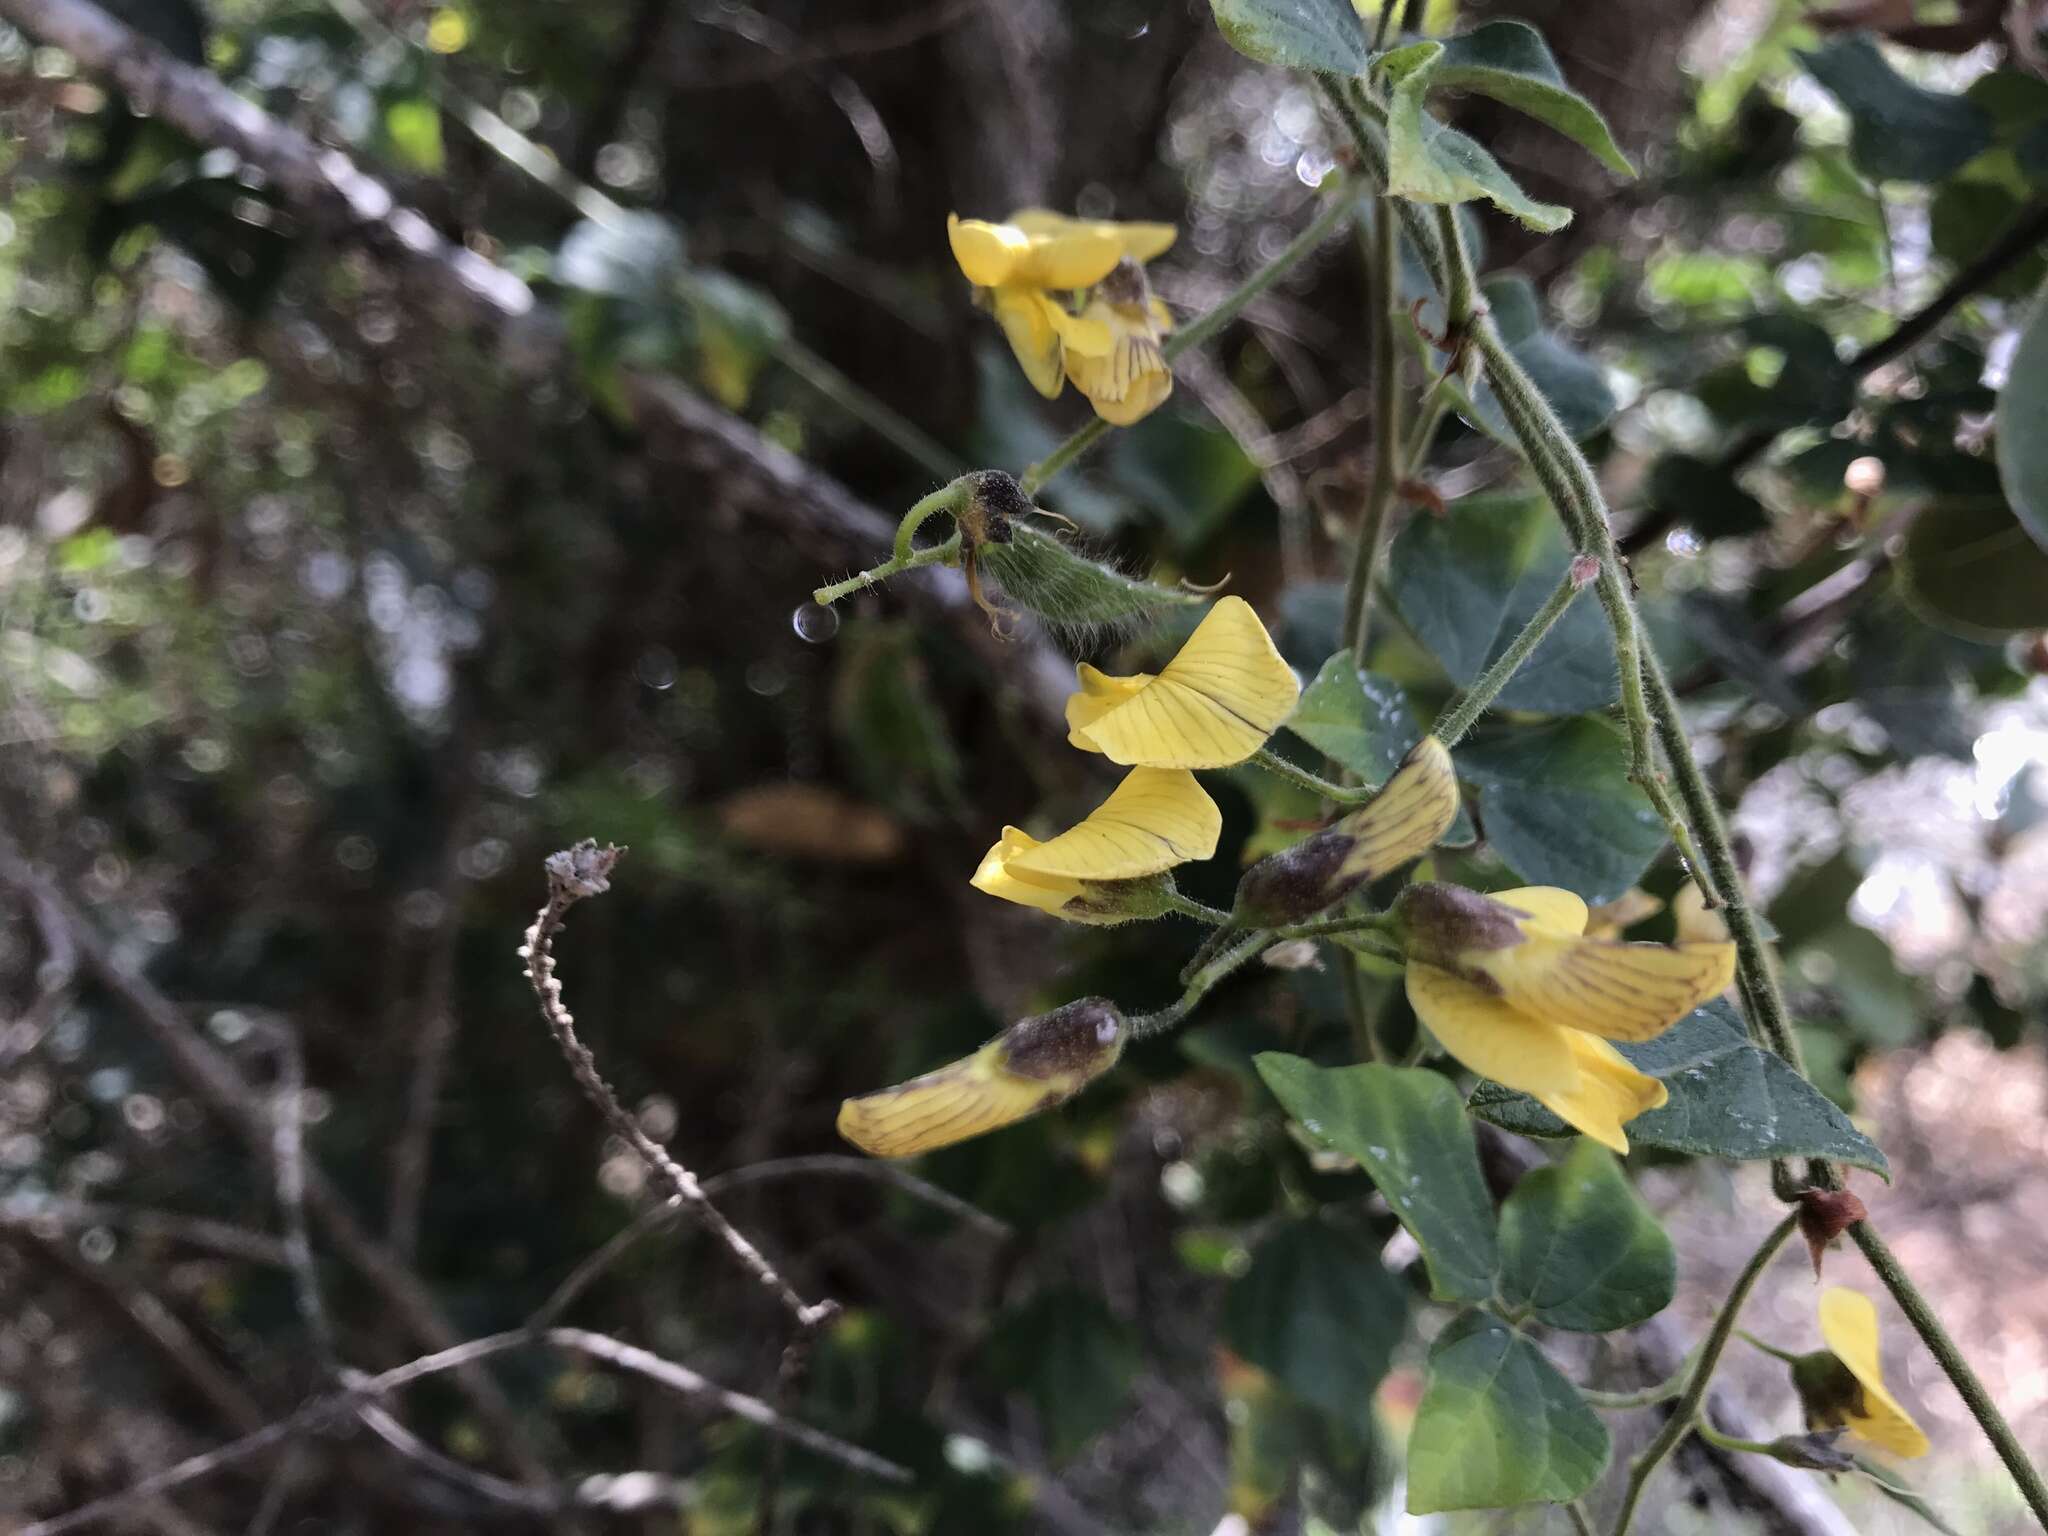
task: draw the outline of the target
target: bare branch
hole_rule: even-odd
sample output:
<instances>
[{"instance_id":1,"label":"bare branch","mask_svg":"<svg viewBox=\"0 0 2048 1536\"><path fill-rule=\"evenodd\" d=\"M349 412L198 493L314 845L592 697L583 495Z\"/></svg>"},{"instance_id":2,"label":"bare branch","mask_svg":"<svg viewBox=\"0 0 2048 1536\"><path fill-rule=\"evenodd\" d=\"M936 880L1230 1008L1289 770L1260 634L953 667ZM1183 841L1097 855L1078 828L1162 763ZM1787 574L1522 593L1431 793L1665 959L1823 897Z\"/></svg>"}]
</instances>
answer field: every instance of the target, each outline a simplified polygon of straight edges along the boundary
<instances>
[{"instance_id":1,"label":"bare branch","mask_svg":"<svg viewBox=\"0 0 2048 1536\"><path fill-rule=\"evenodd\" d=\"M612 1129L683 1202L693 1208L746 1270L787 1309L800 1330L812 1331L838 1314L838 1304L829 1300L807 1303L744 1234L740 1233L707 1197L697 1178L639 1126L597 1069L593 1055L575 1034L574 1019L562 1002L562 985L556 975L552 944L568 909L576 902L608 890L611 870L626 850L585 840L545 861L551 894L527 932L519 952L541 1011L580 1088Z\"/></svg>"},{"instance_id":2,"label":"bare branch","mask_svg":"<svg viewBox=\"0 0 2048 1536\"><path fill-rule=\"evenodd\" d=\"M320 1429L426 1377L473 1367L487 1358L538 1343L577 1354L654 1381L681 1394L704 1401L851 1470L892 1483L909 1483L909 1469L774 1411L762 1400L726 1389L679 1364L604 1335L577 1329L552 1329L536 1335L521 1329L472 1340L356 1381L348 1389L313 1399L291 1414L237 1440L188 1459L123 1489L59 1516L24 1527L17 1536L55 1536L87 1526L136 1501L145 1500L251 1460L295 1436ZM641 1475L631 1474L586 1478L577 1487L575 1499L592 1507L617 1508L617 1483Z\"/></svg>"}]
</instances>

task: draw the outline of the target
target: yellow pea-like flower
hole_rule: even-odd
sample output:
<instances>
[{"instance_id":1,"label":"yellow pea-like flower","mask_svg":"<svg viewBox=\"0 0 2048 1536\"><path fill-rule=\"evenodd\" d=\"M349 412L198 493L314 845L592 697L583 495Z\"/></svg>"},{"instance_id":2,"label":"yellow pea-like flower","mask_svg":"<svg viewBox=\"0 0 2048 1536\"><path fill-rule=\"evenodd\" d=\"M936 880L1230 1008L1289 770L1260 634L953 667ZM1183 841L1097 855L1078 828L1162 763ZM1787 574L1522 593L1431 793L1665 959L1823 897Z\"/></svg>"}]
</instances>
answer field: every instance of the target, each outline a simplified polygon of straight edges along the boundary
<instances>
[{"instance_id":1,"label":"yellow pea-like flower","mask_svg":"<svg viewBox=\"0 0 2048 1536\"><path fill-rule=\"evenodd\" d=\"M1407 888L1398 905L1407 949L1406 988L1417 1016L1451 1055L1470 1068L1536 1098L1574 1128L1618 1152L1627 1152L1626 1121L1667 1101L1665 1085L1632 1067L1607 1041L1651 1039L1730 984L1736 957L1731 943L1635 944L1585 936L1589 910L1578 896L1558 888L1530 887L1489 895L1426 882Z\"/></svg>"},{"instance_id":2,"label":"yellow pea-like flower","mask_svg":"<svg viewBox=\"0 0 2048 1536\"><path fill-rule=\"evenodd\" d=\"M1120 267L1100 287L1079 318L1082 325L1093 324L1106 336L1107 346L1097 347L1094 334L1068 341L1062 350L1066 375L1088 399L1098 415L1114 426L1131 426L1162 404L1171 394L1174 379L1163 350L1164 338L1172 328L1171 316L1162 303L1151 295L1136 267Z\"/></svg>"},{"instance_id":3,"label":"yellow pea-like flower","mask_svg":"<svg viewBox=\"0 0 2048 1536\"><path fill-rule=\"evenodd\" d=\"M1818 1305L1820 1328L1829 1355L1820 1358L1841 1367L1836 1373L1795 1362L1794 1378L1806 1405L1809 1429L1846 1427L1850 1433L1900 1458L1924 1456L1931 1447L1926 1434L1883 1385L1877 1314L1874 1304L1859 1291L1833 1286L1822 1293Z\"/></svg>"},{"instance_id":4,"label":"yellow pea-like flower","mask_svg":"<svg viewBox=\"0 0 2048 1536\"><path fill-rule=\"evenodd\" d=\"M981 863L970 883L983 892L1073 921L1108 925L1166 911L1167 885L1157 877L1180 864L1213 856L1221 830L1221 812L1190 771L1137 767L1082 823L1042 843L1008 825Z\"/></svg>"},{"instance_id":5,"label":"yellow pea-like flower","mask_svg":"<svg viewBox=\"0 0 2048 1536\"><path fill-rule=\"evenodd\" d=\"M1251 607L1239 597L1225 597L1216 604L1174 658L1158 675L1111 676L1083 663L1076 671L1081 690L1068 699L1066 714L1072 744L1121 764L1168 768L1216 768L1240 763L1253 755L1293 711L1300 685Z\"/></svg>"},{"instance_id":6,"label":"yellow pea-like flower","mask_svg":"<svg viewBox=\"0 0 2048 1536\"><path fill-rule=\"evenodd\" d=\"M1373 799L1320 832L1262 860L1245 873L1237 894L1234 913L1241 924L1275 926L1301 921L1338 903L1361 885L1377 879L1422 856L1445 834L1457 815L1460 799L1451 757L1438 739L1430 735L1413 747Z\"/></svg>"},{"instance_id":7,"label":"yellow pea-like flower","mask_svg":"<svg viewBox=\"0 0 2048 1536\"><path fill-rule=\"evenodd\" d=\"M973 1054L898 1085L843 1101L836 1125L844 1139L873 1156L899 1159L956 1143L1016 1122L1065 1101L1116 1063L1128 1035L1120 1010L1104 999L1089 998L1014 1023Z\"/></svg>"},{"instance_id":8,"label":"yellow pea-like flower","mask_svg":"<svg viewBox=\"0 0 2048 1536\"><path fill-rule=\"evenodd\" d=\"M1135 421L1170 393L1171 376L1158 352L1158 339L1170 325L1163 307L1149 297L1140 264L1170 248L1178 232L1169 224L1077 220L1042 209L1023 209L1002 223L948 217L948 238L956 263L995 317L1032 386L1047 399L1058 396L1076 358L1092 360L1085 372L1104 392L1096 407L1107 420ZM1132 292L1143 296L1136 318L1122 314L1099 293L1076 315L1068 300L1101 284L1104 294Z\"/></svg>"}]
</instances>

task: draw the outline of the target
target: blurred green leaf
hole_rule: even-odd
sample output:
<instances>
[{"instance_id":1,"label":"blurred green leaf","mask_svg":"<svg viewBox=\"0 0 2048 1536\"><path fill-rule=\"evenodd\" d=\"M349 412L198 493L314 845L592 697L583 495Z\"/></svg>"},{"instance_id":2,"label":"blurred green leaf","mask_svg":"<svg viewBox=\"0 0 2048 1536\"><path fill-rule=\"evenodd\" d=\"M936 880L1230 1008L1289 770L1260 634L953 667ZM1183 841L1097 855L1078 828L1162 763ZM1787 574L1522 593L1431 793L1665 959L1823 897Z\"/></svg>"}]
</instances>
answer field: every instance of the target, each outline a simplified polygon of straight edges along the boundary
<instances>
[{"instance_id":1,"label":"blurred green leaf","mask_svg":"<svg viewBox=\"0 0 2048 1536\"><path fill-rule=\"evenodd\" d=\"M1996 425L1997 461L2004 490L2022 526L2038 545L2048 550L2048 288L2035 301L1998 396Z\"/></svg>"},{"instance_id":2,"label":"blurred green leaf","mask_svg":"<svg viewBox=\"0 0 2048 1536\"><path fill-rule=\"evenodd\" d=\"M1348 0L1211 0L1211 7L1224 38L1241 53L1263 64L1348 76L1362 74L1369 61L1360 20Z\"/></svg>"},{"instance_id":3,"label":"blurred green leaf","mask_svg":"<svg viewBox=\"0 0 2048 1536\"><path fill-rule=\"evenodd\" d=\"M1379 783L1391 774L1408 748L1420 738L1400 689L1391 682L1357 669L1350 652L1341 650L1330 656L1302 695L1285 728L1369 783Z\"/></svg>"},{"instance_id":4,"label":"blurred green leaf","mask_svg":"<svg viewBox=\"0 0 2048 1536\"><path fill-rule=\"evenodd\" d=\"M1479 792L1479 821L1489 843L1509 867L1530 883L1563 886L1595 904L1614 899L1630 888L1665 844L1666 830L1647 800L1629 779L1629 745L1619 728L1597 717L1581 717L1528 727L1494 730L1470 738L1456 753L1459 775Z\"/></svg>"},{"instance_id":5,"label":"blurred green leaf","mask_svg":"<svg viewBox=\"0 0 2048 1536\"><path fill-rule=\"evenodd\" d=\"M1386 1272L1374 1248L1355 1234L1318 1220L1287 1222L1254 1250L1250 1267L1225 1293L1222 1323L1223 1340L1239 1355L1269 1373L1293 1394L1367 1433L1374 1425L1373 1394L1406 1330L1405 1290Z\"/></svg>"},{"instance_id":6,"label":"blurred green leaf","mask_svg":"<svg viewBox=\"0 0 2048 1536\"><path fill-rule=\"evenodd\" d=\"M1472 1130L1450 1081L1433 1072L1371 1064L1326 1069L1297 1056L1268 1051L1256 1057L1256 1067L1285 1110L1312 1138L1359 1161L1422 1249L1431 1275L1432 1294L1440 1300L1482 1300L1492 1296L1497 1254L1492 1202L1481 1175Z\"/></svg>"},{"instance_id":7,"label":"blurred green leaf","mask_svg":"<svg viewBox=\"0 0 2048 1536\"><path fill-rule=\"evenodd\" d=\"M1065 1462L1121 1417L1140 1358L1137 1335L1131 1326L1112 1316L1097 1298L1078 1289L1061 1288L1046 1291L998 1318L983 1347L982 1358L993 1377L1004 1386L1025 1393L1034 1404L1053 1460Z\"/></svg>"},{"instance_id":8,"label":"blurred green leaf","mask_svg":"<svg viewBox=\"0 0 2048 1536\"><path fill-rule=\"evenodd\" d=\"M1594 1412L1529 1340L1495 1318L1469 1311L1452 1322L1433 1343L1428 1361L1428 1380L1409 1441L1407 1511L1412 1514L1564 1502L1582 1495L1598 1476L1608 1457L1610 1437Z\"/></svg>"},{"instance_id":9,"label":"blurred green leaf","mask_svg":"<svg viewBox=\"0 0 2048 1536\"><path fill-rule=\"evenodd\" d=\"M1152 413L1134 427L1117 434L1109 458L1110 480L1158 512L1176 549L1185 557L1201 549L1221 528L1259 480L1259 470L1229 433L1169 408Z\"/></svg>"},{"instance_id":10,"label":"blurred green leaf","mask_svg":"<svg viewBox=\"0 0 2048 1536\"><path fill-rule=\"evenodd\" d=\"M918 649L916 628L904 623L855 621L849 624L840 645L832 698L832 724L851 754L857 778L869 795L908 820L930 820L940 806L957 813L965 810L961 792L962 767Z\"/></svg>"},{"instance_id":11,"label":"blurred green leaf","mask_svg":"<svg viewBox=\"0 0 2048 1536\"><path fill-rule=\"evenodd\" d=\"M1798 54L1810 72L1839 102L1852 121L1851 157L1858 168L1875 179L1939 183L1991 143L1992 120L1982 107L1963 96L1930 90L1909 81L1892 69L1875 40L1866 33L1852 32L1836 37L1817 50Z\"/></svg>"},{"instance_id":12,"label":"blurred green leaf","mask_svg":"<svg viewBox=\"0 0 2048 1536\"><path fill-rule=\"evenodd\" d=\"M1632 1145L1740 1161L1803 1156L1832 1158L1890 1177L1885 1155L1853 1126L1846 1115L1782 1059L1751 1042L1730 1005L1718 999L1698 1009L1652 1041L1616 1046L1638 1069L1665 1082L1670 1102L1635 1119L1625 1126ZM1523 1135L1548 1138L1573 1134L1563 1121L1525 1095L1486 1080L1476 1086L1469 1100L1471 1111L1484 1120Z\"/></svg>"},{"instance_id":13,"label":"blurred green leaf","mask_svg":"<svg viewBox=\"0 0 2048 1536\"><path fill-rule=\"evenodd\" d=\"M440 107L428 97L410 97L389 102L384 109L384 128L388 143L407 169L426 175L437 175L445 168Z\"/></svg>"},{"instance_id":14,"label":"blurred green leaf","mask_svg":"<svg viewBox=\"0 0 2048 1536\"><path fill-rule=\"evenodd\" d=\"M1817 935L1805 949L1792 955L1793 962L1838 996L1850 1034L1875 1048L1893 1048L1910 1043L1923 1034L1922 1003L1918 986L1900 970L1889 944L1875 931L1847 919Z\"/></svg>"},{"instance_id":15,"label":"blurred green leaf","mask_svg":"<svg viewBox=\"0 0 2048 1536\"><path fill-rule=\"evenodd\" d=\"M1676 1284L1676 1255L1670 1238L1624 1177L1617 1161L1604 1147L1580 1137L1560 1162L1525 1174L1503 1204L1500 1217L1500 1295L1511 1307L1527 1307L1536 1319L1552 1327L1579 1332L1604 1332L1642 1322L1670 1304Z\"/></svg>"}]
</instances>

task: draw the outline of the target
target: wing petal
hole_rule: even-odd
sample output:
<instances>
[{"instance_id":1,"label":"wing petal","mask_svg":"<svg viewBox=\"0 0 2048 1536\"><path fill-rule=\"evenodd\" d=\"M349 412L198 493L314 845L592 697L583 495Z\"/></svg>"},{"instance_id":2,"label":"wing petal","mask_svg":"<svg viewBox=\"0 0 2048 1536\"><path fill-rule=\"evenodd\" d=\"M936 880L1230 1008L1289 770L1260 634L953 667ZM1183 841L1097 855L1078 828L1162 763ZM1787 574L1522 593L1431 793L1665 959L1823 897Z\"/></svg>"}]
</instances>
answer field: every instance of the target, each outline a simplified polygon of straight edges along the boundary
<instances>
[{"instance_id":1,"label":"wing petal","mask_svg":"<svg viewBox=\"0 0 2048 1536\"><path fill-rule=\"evenodd\" d=\"M1926 1434L1883 1385L1877 1316L1874 1304L1862 1293L1840 1286L1824 1291L1819 1304L1821 1331L1828 1349L1849 1370L1863 1390L1862 1411L1848 1413L1845 1420L1853 1433L1904 1459L1925 1455L1930 1447Z\"/></svg>"},{"instance_id":2,"label":"wing petal","mask_svg":"<svg viewBox=\"0 0 2048 1536\"><path fill-rule=\"evenodd\" d=\"M1551 1021L1609 1039L1642 1042L1661 1033L1693 1009L1724 991L1734 979L1735 946L1724 943L1660 945L1565 937L1531 931L1520 944L1475 955L1471 963L1498 984L1515 1005Z\"/></svg>"},{"instance_id":3,"label":"wing petal","mask_svg":"<svg viewBox=\"0 0 2048 1536\"><path fill-rule=\"evenodd\" d=\"M1434 845L1455 820L1460 801L1450 755L1433 735L1420 741L1371 802L1339 823L1342 831L1356 839L1343 864L1343 875L1373 880L1418 857Z\"/></svg>"},{"instance_id":4,"label":"wing petal","mask_svg":"<svg viewBox=\"0 0 2048 1536\"><path fill-rule=\"evenodd\" d=\"M1532 886L1489 893L1492 899L1526 914L1542 927L1557 929L1574 936L1583 934L1589 920L1589 908L1583 899L1569 891L1554 887Z\"/></svg>"}]
</instances>

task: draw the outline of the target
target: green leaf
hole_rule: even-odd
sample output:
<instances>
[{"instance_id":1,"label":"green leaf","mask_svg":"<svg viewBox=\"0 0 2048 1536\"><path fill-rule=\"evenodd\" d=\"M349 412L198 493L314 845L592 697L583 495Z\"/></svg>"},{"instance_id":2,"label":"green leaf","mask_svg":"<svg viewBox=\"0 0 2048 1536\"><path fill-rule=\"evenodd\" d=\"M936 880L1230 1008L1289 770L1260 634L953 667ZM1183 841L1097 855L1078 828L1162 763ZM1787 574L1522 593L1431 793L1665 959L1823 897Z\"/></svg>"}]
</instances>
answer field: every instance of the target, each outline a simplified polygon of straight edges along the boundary
<instances>
[{"instance_id":1,"label":"green leaf","mask_svg":"<svg viewBox=\"0 0 2048 1536\"><path fill-rule=\"evenodd\" d=\"M1442 519L1416 519L1392 542L1387 575L1393 603L1402 620L1460 687L1471 684L1498 658L1562 579L1571 558L1556 519L1539 499L1520 495L1464 498ZM1574 603L1498 696L1497 708L1579 715L1613 703L1619 689L1609 633L1597 600L1590 592Z\"/></svg>"},{"instance_id":2,"label":"green leaf","mask_svg":"<svg viewBox=\"0 0 2048 1536\"><path fill-rule=\"evenodd\" d=\"M1201 549L1226 523L1259 480L1259 469L1229 433L1171 409L1153 412L1134 427L1117 433L1109 455L1110 482L1157 511L1175 548L1185 557Z\"/></svg>"},{"instance_id":3,"label":"green leaf","mask_svg":"<svg viewBox=\"0 0 2048 1536\"><path fill-rule=\"evenodd\" d=\"M1045 1292L1000 1318L983 1346L983 1361L1000 1385L1025 1393L1035 1406L1054 1461L1066 1460L1120 1420L1139 1361L1139 1343L1132 1327L1111 1315L1096 1297L1077 1289L1065 1288Z\"/></svg>"},{"instance_id":4,"label":"green leaf","mask_svg":"<svg viewBox=\"0 0 2048 1536\"><path fill-rule=\"evenodd\" d=\"M1996 450L2001 482L2018 520L2038 545L2048 549L2048 289L2044 289L2033 305L2032 312L2010 361L2007 377L1998 397L1996 416Z\"/></svg>"},{"instance_id":5,"label":"green leaf","mask_svg":"<svg viewBox=\"0 0 2048 1536\"><path fill-rule=\"evenodd\" d=\"M1498 1320L1469 1311L1453 1321L1433 1343L1428 1363L1428 1379L1409 1441L1407 1510L1416 1515L1463 1509L1497 1509L1536 1502L1559 1503L1576 1498L1590 1487L1606 1462L1611 1444L1605 1427L1573 1387L1528 1340Z\"/></svg>"},{"instance_id":6,"label":"green leaf","mask_svg":"<svg viewBox=\"0 0 2048 1536\"><path fill-rule=\"evenodd\" d=\"M1849 1034L1879 1049L1896 1048L1918 1039L1923 1033L1922 1008L1919 987L1900 970L1889 944L1876 932L1846 918L1791 955L1792 964L1810 979L1830 989L1840 1001Z\"/></svg>"},{"instance_id":7,"label":"green leaf","mask_svg":"<svg viewBox=\"0 0 2048 1536\"><path fill-rule=\"evenodd\" d=\"M1729 1004L1715 999L1649 1042L1616 1046L1640 1070L1665 1082L1670 1102L1627 1123L1632 1145L1740 1161L1788 1157L1826 1157L1890 1177L1885 1155L1850 1123L1846 1115L1778 1056L1751 1043ZM1505 1129L1529 1136L1552 1137L1572 1134L1562 1121L1526 1096L1489 1081L1477 1085L1468 1102L1474 1114Z\"/></svg>"},{"instance_id":8,"label":"green leaf","mask_svg":"<svg viewBox=\"0 0 2048 1536\"><path fill-rule=\"evenodd\" d=\"M1491 731L1459 749L1459 776L1478 791L1480 824L1497 854L1528 883L1563 886L1594 904L1614 899L1634 884L1665 843L1665 828L1646 799L1629 780L1629 748L1619 728L1600 718L1585 716L1533 726Z\"/></svg>"},{"instance_id":9,"label":"green leaf","mask_svg":"<svg viewBox=\"0 0 2048 1536\"><path fill-rule=\"evenodd\" d=\"M1211 7L1223 36L1236 50L1257 61L1286 68L1344 75L1361 75L1369 64L1362 23L1348 0L1211 0Z\"/></svg>"},{"instance_id":10,"label":"green leaf","mask_svg":"<svg viewBox=\"0 0 2048 1536\"><path fill-rule=\"evenodd\" d=\"M1524 275L1510 272L1484 278L1479 285L1504 342L1575 439L1584 439L1603 427L1619 407L1599 365L1543 327L1540 301L1533 284ZM1460 406L1460 412L1498 441L1513 448L1518 442L1489 382L1482 379Z\"/></svg>"},{"instance_id":11,"label":"green leaf","mask_svg":"<svg viewBox=\"0 0 2048 1536\"><path fill-rule=\"evenodd\" d=\"M1596 1143L1581 1137L1560 1163L1525 1174L1503 1205L1500 1218L1500 1296L1512 1306L1526 1306L1542 1323L1572 1332L1604 1332L1642 1322L1670 1304L1676 1286L1676 1255L1671 1240L1625 1178L1615 1157Z\"/></svg>"},{"instance_id":12,"label":"green leaf","mask_svg":"<svg viewBox=\"0 0 2048 1536\"><path fill-rule=\"evenodd\" d=\"M1616 143L1600 111L1567 85L1541 33L1524 22L1499 19L1443 41L1430 84L1461 89L1492 97L1568 136L1619 175L1634 177L1636 171Z\"/></svg>"},{"instance_id":13,"label":"green leaf","mask_svg":"<svg viewBox=\"0 0 2048 1536\"><path fill-rule=\"evenodd\" d=\"M1373 1247L1355 1234L1318 1220L1289 1223L1255 1249L1249 1270L1231 1284L1224 1299L1222 1333L1230 1348L1280 1381L1292 1394L1367 1433L1374 1427L1373 1394L1406 1330L1405 1290L1386 1271Z\"/></svg>"},{"instance_id":14,"label":"green leaf","mask_svg":"<svg viewBox=\"0 0 2048 1536\"><path fill-rule=\"evenodd\" d=\"M1433 1296L1443 1300L1484 1300L1492 1295L1497 1248L1492 1203L1481 1175L1471 1126L1449 1081L1433 1072L1368 1064L1328 1069L1292 1055L1266 1051L1254 1063L1284 1109L1315 1139L1359 1161L1421 1247L1429 1268Z\"/></svg>"},{"instance_id":15,"label":"green leaf","mask_svg":"<svg viewBox=\"0 0 2048 1536\"><path fill-rule=\"evenodd\" d=\"M1392 85L1388 125L1389 191L1421 202L1454 204L1482 198L1533 228L1546 233L1563 228L1572 219L1571 209L1531 199L1481 144L1429 115L1423 104L1433 72L1444 51L1444 44L1429 40L1383 54L1378 64Z\"/></svg>"},{"instance_id":16,"label":"green leaf","mask_svg":"<svg viewBox=\"0 0 2048 1536\"><path fill-rule=\"evenodd\" d=\"M1407 749L1420 737L1399 687L1386 679L1358 670L1348 649L1330 656L1301 696L1287 729L1369 783L1379 783L1392 773Z\"/></svg>"},{"instance_id":17,"label":"green leaf","mask_svg":"<svg viewBox=\"0 0 2048 1536\"><path fill-rule=\"evenodd\" d=\"M868 794L906 819L929 822L944 808L964 812L961 763L917 643L917 627L907 623L854 620L841 638L831 697L831 720L835 734L847 747L857 779Z\"/></svg>"},{"instance_id":18,"label":"green leaf","mask_svg":"<svg viewBox=\"0 0 2048 1536\"><path fill-rule=\"evenodd\" d=\"M1852 122L1851 161L1873 179L1940 182L1991 144L1993 120L1981 106L1963 96L1924 89L1896 73L1870 35L1850 31L1799 57L1813 75L1838 101Z\"/></svg>"},{"instance_id":19,"label":"green leaf","mask_svg":"<svg viewBox=\"0 0 2048 1536\"><path fill-rule=\"evenodd\" d=\"M1915 514L1898 561L1908 600L1928 624L1968 639L1995 641L2022 629L2048 629L2048 551L2037 541L2048 534L2048 481L2043 482L2038 536L2012 517L2020 502L2015 495L2011 510L1994 502L1930 502ZM2011 457L2040 452L2044 476L2048 474L2048 445L2010 449ZM2031 435L2048 439L2048 392L2039 402L2043 416ZM1998 455L2007 456L2007 433L2001 421ZM2002 398L1998 414L2008 416Z\"/></svg>"}]
</instances>

